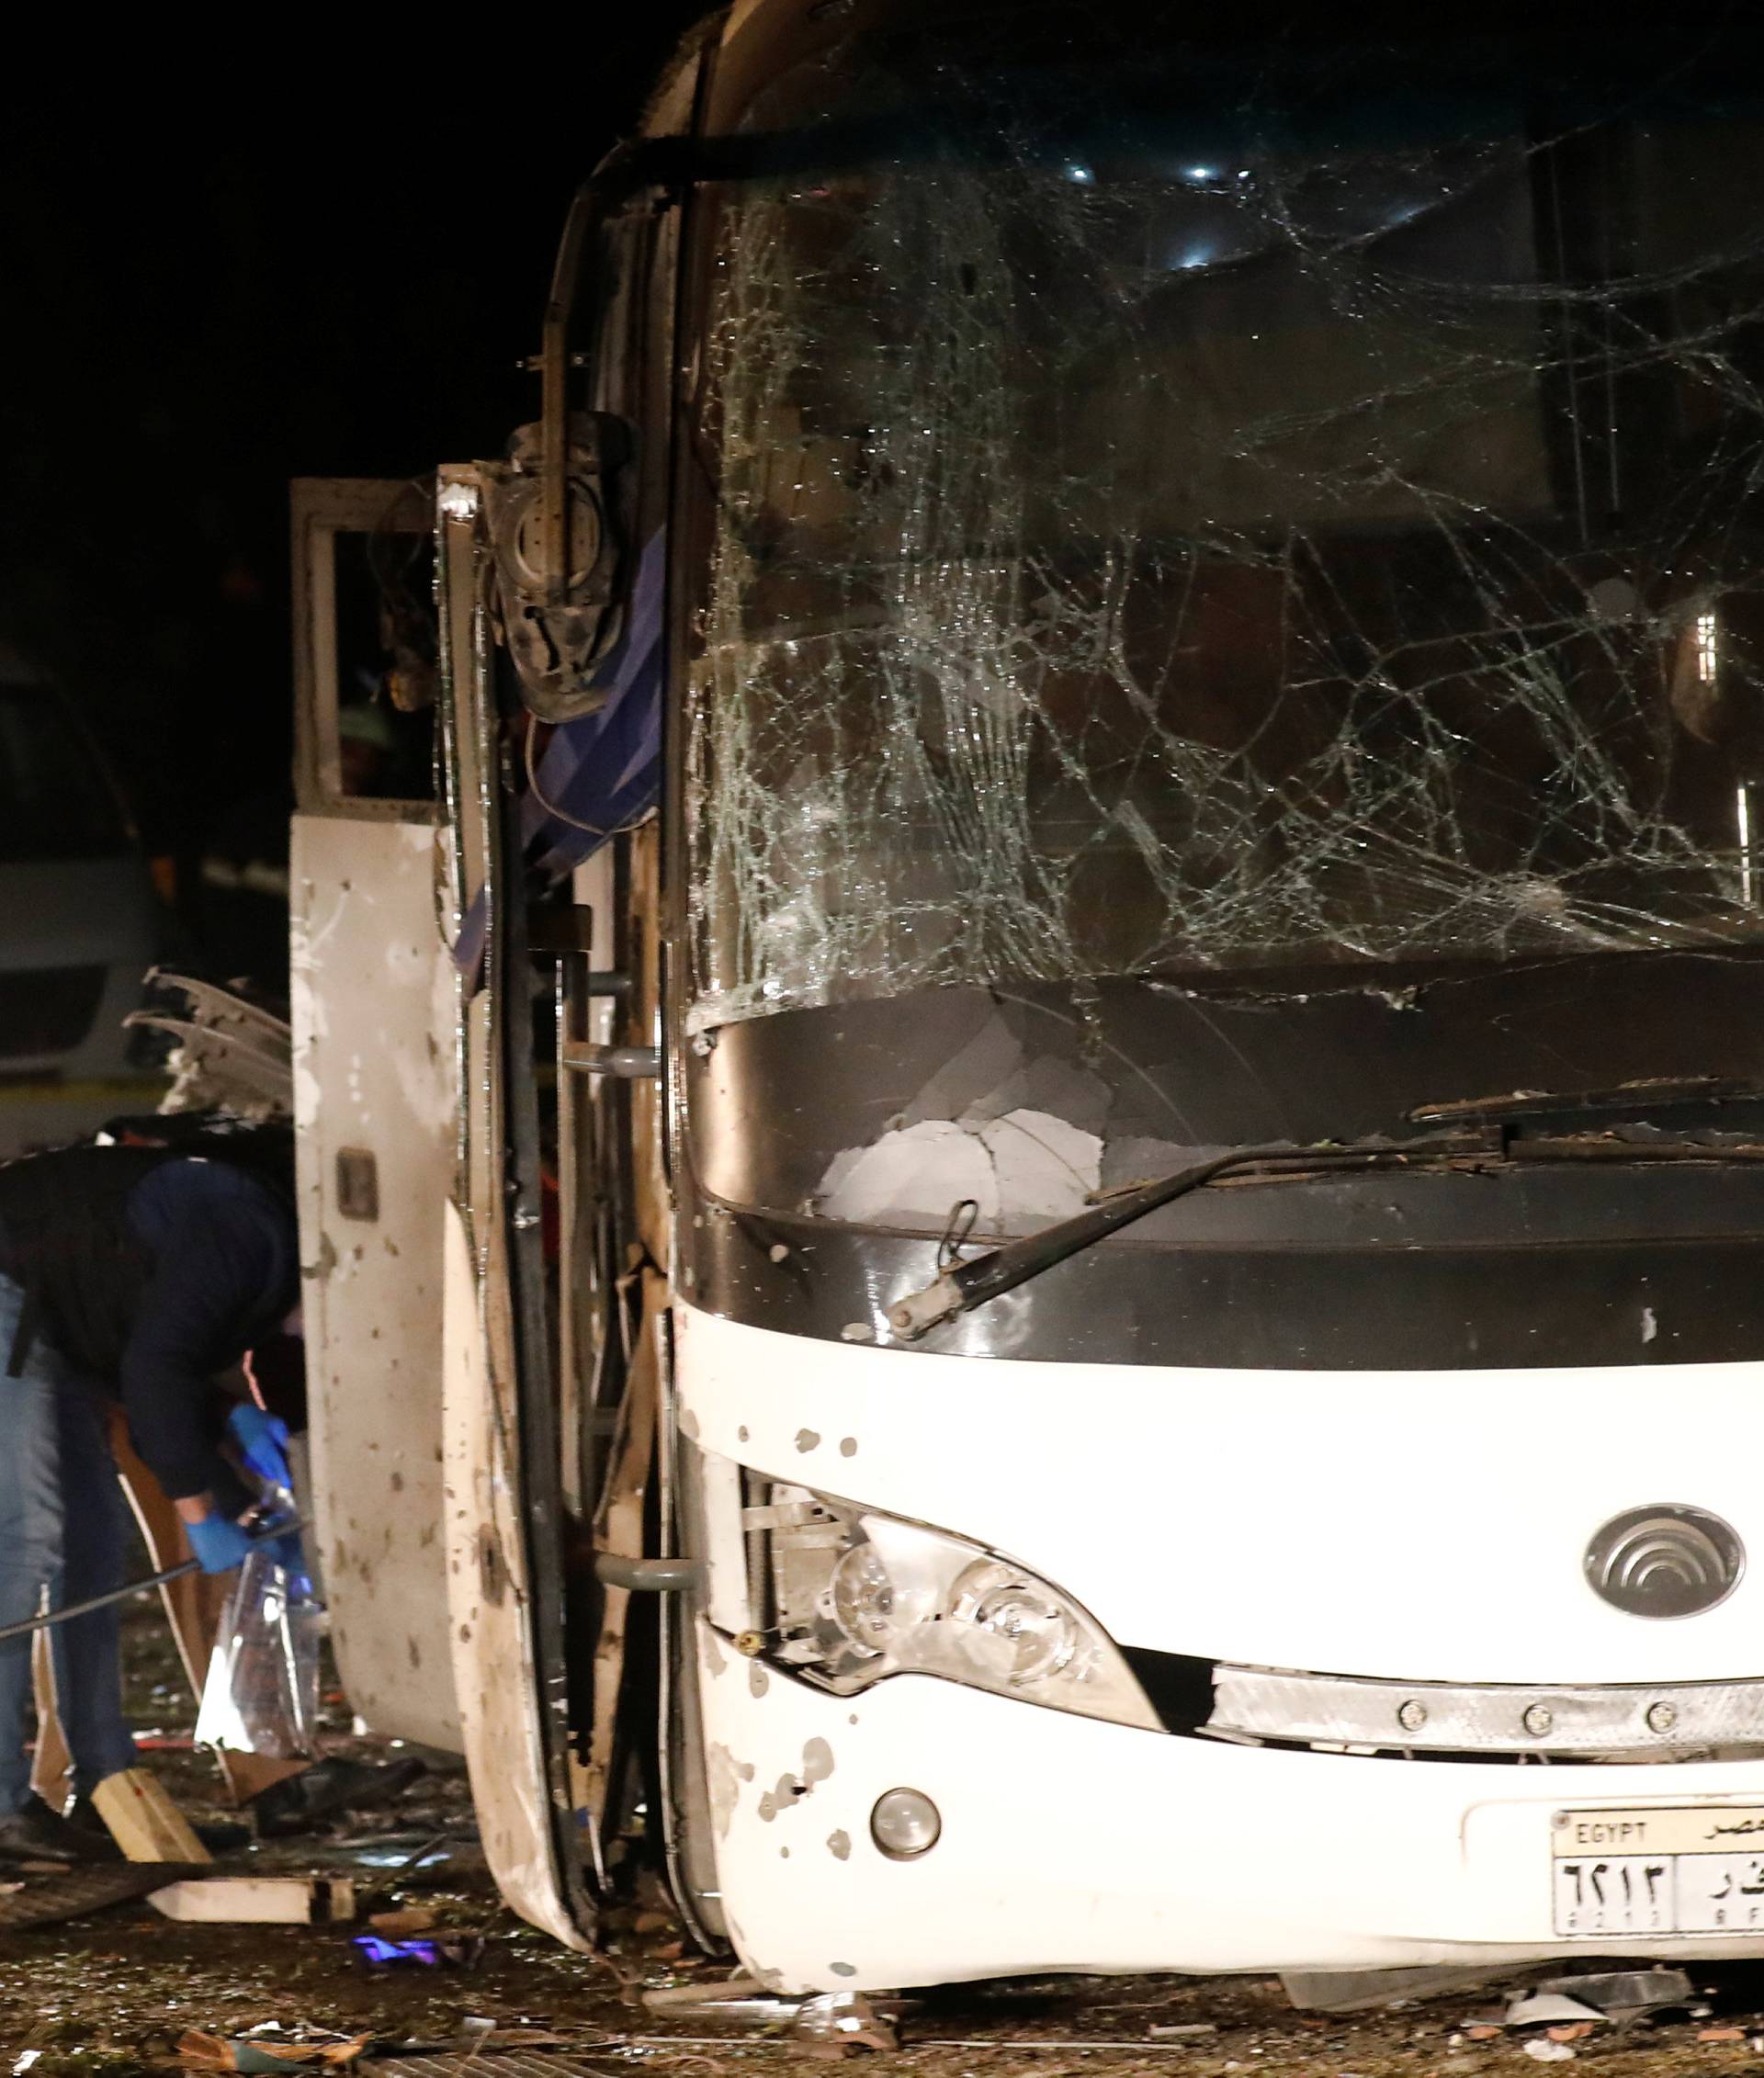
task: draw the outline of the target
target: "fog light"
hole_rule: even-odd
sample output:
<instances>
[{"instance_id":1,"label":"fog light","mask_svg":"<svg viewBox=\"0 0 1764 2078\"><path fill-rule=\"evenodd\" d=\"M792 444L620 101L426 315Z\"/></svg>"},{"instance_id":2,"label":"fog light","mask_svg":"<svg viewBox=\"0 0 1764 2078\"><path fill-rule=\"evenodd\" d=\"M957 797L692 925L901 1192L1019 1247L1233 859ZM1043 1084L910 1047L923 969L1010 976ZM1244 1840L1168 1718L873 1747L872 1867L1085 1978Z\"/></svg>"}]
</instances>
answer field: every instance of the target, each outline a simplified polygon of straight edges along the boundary
<instances>
[{"instance_id":1,"label":"fog light","mask_svg":"<svg viewBox=\"0 0 1764 2078\"><path fill-rule=\"evenodd\" d=\"M933 1801L922 1792L907 1787L885 1791L873 1809L871 1823L872 1836L881 1852L891 1858L905 1860L922 1856L936 1845L941 1834L941 1816Z\"/></svg>"}]
</instances>

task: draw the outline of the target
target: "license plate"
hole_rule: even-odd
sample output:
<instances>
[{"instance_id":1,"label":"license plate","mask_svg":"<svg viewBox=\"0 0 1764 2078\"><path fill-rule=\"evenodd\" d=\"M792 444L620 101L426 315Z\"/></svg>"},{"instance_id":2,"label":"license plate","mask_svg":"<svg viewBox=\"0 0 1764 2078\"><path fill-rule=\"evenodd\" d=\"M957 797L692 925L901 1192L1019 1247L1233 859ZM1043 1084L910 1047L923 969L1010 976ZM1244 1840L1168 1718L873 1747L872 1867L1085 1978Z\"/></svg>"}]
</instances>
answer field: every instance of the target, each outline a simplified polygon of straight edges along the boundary
<instances>
[{"instance_id":1,"label":"license plate","mask_svg":"<svg viewBox=\"0 0 1764 2078\"><path fill-rule=\"evenodd\" d=\"M1556 1813L1552 1835L1555 1932L1561 1937L1602 1937L1634 1934L1744 1934L1764 1931L1764 1806L1567 1811Z\"/></svg>"}]
</instances>

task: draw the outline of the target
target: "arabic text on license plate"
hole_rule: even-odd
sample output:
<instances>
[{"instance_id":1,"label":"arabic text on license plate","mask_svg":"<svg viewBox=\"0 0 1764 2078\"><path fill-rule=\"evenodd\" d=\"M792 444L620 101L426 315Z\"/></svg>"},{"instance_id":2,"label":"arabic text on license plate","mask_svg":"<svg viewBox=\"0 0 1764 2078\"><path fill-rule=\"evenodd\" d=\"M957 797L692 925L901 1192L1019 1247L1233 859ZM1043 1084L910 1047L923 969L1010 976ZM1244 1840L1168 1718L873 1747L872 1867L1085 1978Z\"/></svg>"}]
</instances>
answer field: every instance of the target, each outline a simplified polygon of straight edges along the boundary
<instances>
[{"instance_id":1,"label":"arabic text on license plate","mask_svg":"<svg viewBox=\"0 0 1764 2078\"><path fill-rule=\"evenodd\" d=\"M1566 1811L1556 1813L1552 1836L1555 1932L1563 1937L1640 1934L1749 1933L1764 1930L1764 1805Z\"/></svg>"}]
</instances>

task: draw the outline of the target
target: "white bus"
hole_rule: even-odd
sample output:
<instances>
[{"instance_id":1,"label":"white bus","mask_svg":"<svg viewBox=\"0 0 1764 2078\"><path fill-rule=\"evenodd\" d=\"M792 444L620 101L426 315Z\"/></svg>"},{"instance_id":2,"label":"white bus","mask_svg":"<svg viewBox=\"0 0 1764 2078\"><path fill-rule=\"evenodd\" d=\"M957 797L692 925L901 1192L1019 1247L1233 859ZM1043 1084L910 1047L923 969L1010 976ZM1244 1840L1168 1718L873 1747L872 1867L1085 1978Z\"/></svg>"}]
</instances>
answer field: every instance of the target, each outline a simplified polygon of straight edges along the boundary
<instances>
[{"instance_id":1,"label":"white bus","mask_svg":"<svg viewBox=\"0 0 1764 2078\"><path fill-rule=\"evenodd\" d=\"M304 674L294 984L321 1544L345 1683L373 1724L466 1753L497 1880L527 1917L576 1945L647 1841L695 1937L782 1992L862 1991L1035 1971L1363 1971L1567 1957L1764 1953L1764 1510L1753 1462L1764 1361L1764 91L1739 9L1618 37L1569 15L1250 6L1217 15L1102 0L741 0L695 35L571 216L543 331L540 414L500 460L441 469L432 503L363 482L296 487ZM380 728L361 728L364 569L423 588L433 519L436 695L407 656Z\"/></svg>"}]
</instances>

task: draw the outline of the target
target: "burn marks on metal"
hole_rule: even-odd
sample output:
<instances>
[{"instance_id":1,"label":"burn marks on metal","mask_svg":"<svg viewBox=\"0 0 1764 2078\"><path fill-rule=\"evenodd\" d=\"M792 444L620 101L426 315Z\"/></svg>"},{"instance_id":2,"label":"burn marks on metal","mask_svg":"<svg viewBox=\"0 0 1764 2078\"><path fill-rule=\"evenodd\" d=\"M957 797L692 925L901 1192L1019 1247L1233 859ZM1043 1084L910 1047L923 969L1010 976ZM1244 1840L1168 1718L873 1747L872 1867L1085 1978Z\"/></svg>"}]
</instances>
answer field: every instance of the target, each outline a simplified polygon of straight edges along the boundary
<instances>
[{"instance_id":1,"label":"burn marks on metal","mask_svg":"<svg viewBox=\"0 0 1764 2078\"><path fill-rule=\"evenodd\" d=\"M761 1794L758 1809L760 1818L768 1824L811 1795L817 1785L830 1778L835 1770L831 1747L824 1738L813 1737L805 1744L799 1773L787 1771L780 1776L775 1788Z\"/></svg>"},{"instance_id":2,"label":"burn marks on metal","mask_svg":"<svg viewBox=\"0 0 1764 2078\"><path fill-rule=\"evenodd\" d=\"M820 1431L805 1427L797 1429L792 1439L794 1450L800 1455L808 1455L819 1451L828 1440ZM856 1437L848 1435L838 1439L837 1448L840 1457L849 1460L858 1455L859 1444ZM744 1424L738 1429L737 1438L740 1444L746 1445L752 1440L750 1429ZM695 1438L698 1432L695 1427L690 1433Z\"/></svg>"},{"instance_id":3,"label":"burn marks on metal","mask_svg":"<svg viewBox=\"0 0 1764 2078\"><path fill-rule=\"evenodd\" d=\"M714 1828L719 1839L727 1838L740 1798L742 1784L753 1781L756 1773L752 1763L737 1759L725 1743L713 1742L707 1751L707 1784Z\"/></svg>"}]
</instances>

